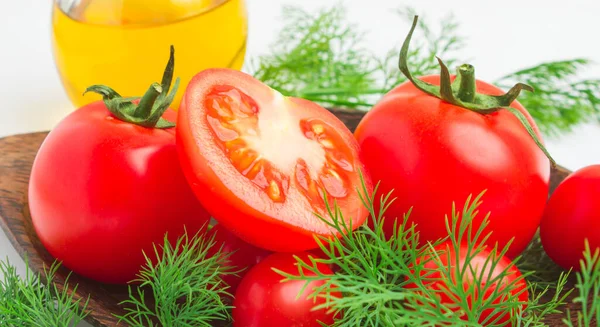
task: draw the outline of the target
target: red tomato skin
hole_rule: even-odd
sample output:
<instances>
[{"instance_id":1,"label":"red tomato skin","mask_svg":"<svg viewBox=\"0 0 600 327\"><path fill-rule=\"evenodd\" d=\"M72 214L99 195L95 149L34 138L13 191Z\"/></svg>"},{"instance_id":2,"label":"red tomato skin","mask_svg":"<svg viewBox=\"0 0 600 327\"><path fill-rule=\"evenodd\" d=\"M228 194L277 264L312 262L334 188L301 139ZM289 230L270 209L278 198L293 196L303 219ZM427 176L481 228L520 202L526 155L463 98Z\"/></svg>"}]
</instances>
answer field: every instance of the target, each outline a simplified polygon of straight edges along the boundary
<instances>
[{"instance_id":1,"label":"red tomato skin","mask_svg":"<svg viewBox=\"0 0 600 327\"><path fill-rule=\"evenodd\" d=\"M240 282L249 269L260 262L271 254L271 252L254 246L245 242L234 235L221 225L217 224L210 229L209 237L213 235L215 243L208 252L210 256L214 255L219 249L222 254L230 254L227 261L232 267L236 274L226 274L222 276L224 282L228 287L227 292L234 294Z\"/></svg>"},{"instance_id":2,"label":"red tomato skin","mask_svg":"<svg viewBox=\"0 0 600 327\"><path fill-rule=\"evenodd\" d=\"M580 261L583 257L584 246L586 237L592 252L600 246L600 165L593 165L579 169L567 177L556 189L552 194L547 204L540 227L540 235L542 244L546 252L552 260L565 269L580 270Z\"/></svg>"},{"instance_id":3,"label":"red tomato skin","mask_svg":"<svg viewBox=\"0 0 600 327\"><path fill-rule=\"evenodd\" d=\"M486 213L491 212L487 232L494 232L489 239L489 244L498 243L501 248L511 239L515 238L507 254L512 258L522 252L533 237L541 219L549 188L550 163L519 121L505 109L485 116L450 104L422 92L409 83L403 83L388 94L364 117L354 132L361 149L361 158L371 176L374 184L380 182L379 194L386 194L393 189L396 199L387 212L385 230L388 235L392 234L394 218L401 217L412 207L409 223L416 223L422 241L433 241L446 236L445 215L451 214L453 201L460 209L469 195L476 196L485 190L479 210L480 214L474 222L475 231ZM494 95L503 94L499 88L477 80L477 92ZM539 137L538 130L530 115L516 100L512 105L526 116ZM426 76L422 80L439 85L439 76Z\"/></svg>"},{"instance_id":4,"label":"red tomato skin","mask_svg":"<svg viewBox=\"0 0 600 327\"><path fill-rule=\"evenodd\" d=\"M163 130L146 128L121 121L111 115L102 102L95 102L76 110L60 122L45 139L36 157L30 178L29 191L29 204L33 225L42 243L52 255L78 274L101 282L121 284L135 279L141 265L145 263L142 250L154 259L152 243L163 244L166 232L172 241L184 233L184 226L191 235L207 223L210 217L192 193L179 165L173 128ZM176 113L169 109L163 117L171 121L176 120Z\"/></svg>"},{"instance_id":5,"label":"red tomato skin","mask_svg":"<svg viewBox=\"0 0 600 327\"><path fill-rule=\"evenodd\" d=\"M517 297L520 302L528 303L529 295L526 283L517 267L513 265L509 270L509 274L505 278L501 280L502 284L501 289L505 289L509 285L519 279L521 280L516 282L513 294L519 293ZM421 271L421 275L434 280L425 280L423 285L430 289L442 291L448 289L448 285L441 281L435 281L444 278L442 273L430 271L440 269L435 261L430 260L423 265L427 270ZM448 267L448 262L457 263L456 253L451 243L443 243L434 248L439 255L443 267ZM482 311L480 318L479 323L490 323L498 318L500 318L493 324L498 325L505 324L505 326L510 326L510 312L504 313L497 312L495 317L487 318L494 313L492 309ZM512 262L505 256L503 256L495 267L490 273L490 263L487 264L487 268L482 276L487 276L487 280L492 280L501 274ZM474 268L476 275L480 275L483 267L487 259L492 254L488 251L484 250L471 260L471 266ZM460 246L458 259L459 267L464 267L468 248L465 244ZM456 304L454 299L439 291L440 302L443 304ZM466 279L462 281L465 291L475 282L473 275L467 274ZM486 299L492 296L495 285L490 285L482 297ZM428 260L428 255L418 259L418 262ZM478 298L468 298L469 305ZM498 297L493 303L500 303L502 297ZM415 284L409 284L406 288L416 288ZM457 278L454 270L452 275L453 281ZM451 267L457 267L454 263ZM465 315L464 319L468 319Z\"/></svg>"},{"instance_id":6,"label":"red tomato skin","mask_svg":"<svg viewBox=\"0 0 600 327\"><path fill-rule=\"evenodd\" d=\"M214 218L236 236L253 245L274 252L296 252L309 250L319 247L313 238L315 234L330 236L332 231L317 233L309 227L303 228L289 224L263 212L263 208L271 206L271 203L262 202L258 199L243 200L231 188L243 189L253 187L238 180L222 180L219 175L222 171L234 170L229 164L220 164L214 149L210 149L211 137L196 139L195 135L200 130L209 130L194 112L194 108L201 108L202 94L211 82L227 84L231 83L242 91L258 99L268 96L271 90L250 76L236 71L220 69L207 69L196 75L190 82L182 99L178 113L177 131L176 135L179 157L185 176L200 202ZM308 117L318 117L336 127L357 154L353 165L364 172L365 168L358 156L358 144L346 127L330 112L310 101L296 98L288 98L296 104L305 108L306 112L297 113ZM342 208L345 219L352 219L354 228L359 227L366 219L368 212L356 195L354 195L353 208ZM370 178L366 173L364 177L367 190L373 190ZM203 155L210 152L212 157ZM303 213L296 213L297 217Z\"/></svg>"},{"instance_id":7,"label":"red tomato skin","mask_svg":"<svg viewBox=\"0 0 600 327\"><path fill-rule=\"evenodd\" d=\"M324 303L325 299L320 298L316 299L306 299L314 288L324 284L324 281L312 281L297 301L296 298L303 286L304 281L290 281L282 283L283 277L271 269L275 268L291 274L298 274L297 260L289 253L275 253L262 261L251 269L242 280L235 295L234 306L232 313L235 327L295 326L308 327L320 327L319 320L329 326L334 323L334 313L329 314L325 309L311 311L314 306ZM319 265L319 271L324 274L332 274L331 270L325 265ZM296 254L305 262L310 263L308 252ZM332 294L337 297L342 297L340 292Z\"/></svg>"}]
</instances>

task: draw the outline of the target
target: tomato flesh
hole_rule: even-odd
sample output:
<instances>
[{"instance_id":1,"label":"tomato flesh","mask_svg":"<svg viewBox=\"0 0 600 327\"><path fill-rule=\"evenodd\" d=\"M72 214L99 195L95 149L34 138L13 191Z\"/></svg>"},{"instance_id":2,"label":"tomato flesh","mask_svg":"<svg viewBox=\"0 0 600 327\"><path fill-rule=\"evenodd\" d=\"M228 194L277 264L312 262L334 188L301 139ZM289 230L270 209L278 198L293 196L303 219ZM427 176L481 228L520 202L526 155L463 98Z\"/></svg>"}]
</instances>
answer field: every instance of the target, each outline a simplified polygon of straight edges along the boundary
<instances>
[{"instance_id":1,"label":"tomato flesh","mask_svg":"<svg viewBox=\"0 0 600 327\"><path fill-rule=\"evenodd\" d=\"M337 141L338 149L334 145L335 130L319 119L301 120L294 121L294 117L285 117L271 113L275 108L266 108L260 112L257 103L247 95L233 86L215 86L206 98L205 103L207 110L207 121L222 150L239 173L246 177L267 194L273 202L284 202L289 193L290 183L290 175L293 174L303 193L313 205L323 205L323 195L320 190L325 189L328 195L338 198L344 198L348 193L348 179L345 174L355 171L344 157L343 151L338 148L344 144ZM278 153L291 145L292 151L287 156ZM280 119L289 120L289 125L278 125Z\"/></svg>"},{"instance_id":2,"label":"tomato flesh","mask_svg":"<svg viewBox=\"0 0 600 327\"><path fill-rule=\"evenodd\" d=\"M316 247L312 234L331 235L330 227L314 214L326 217L325 194L329 203L336 202L340 207L345 219L357 227L365 220L367 213L361 203L355 188L360 182L359 172L364 169L358 157L358 144L344 124L325 109L309 101L285 97L244 73L226 69L214 69L202 72L190 83L180 110L177 134L181 160L188 179L198 198L217 220L239 237L256 246L275 251L300 251ZM367 188L372 188L367 177Z\"/></svg>"}]
</instances>

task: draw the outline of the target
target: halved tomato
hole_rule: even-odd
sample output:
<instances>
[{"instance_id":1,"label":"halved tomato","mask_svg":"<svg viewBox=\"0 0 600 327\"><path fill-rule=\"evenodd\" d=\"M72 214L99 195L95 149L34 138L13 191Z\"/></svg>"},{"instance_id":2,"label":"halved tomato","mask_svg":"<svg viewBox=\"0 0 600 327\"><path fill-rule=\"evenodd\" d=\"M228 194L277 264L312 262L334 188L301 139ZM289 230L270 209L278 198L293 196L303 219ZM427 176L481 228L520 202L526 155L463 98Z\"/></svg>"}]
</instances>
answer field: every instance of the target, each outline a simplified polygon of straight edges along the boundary
<instances>
[{"instance_id":1,"label":"halved tomato","mask_svg":"<svg viewBox=\"0 0 600 327\"><path fill-rule=\"evenodd\" d=\"M307 250L317 247L313 234L332 235L331 228L314 214L327 217L323 194L327 194L329 204L336 202L346 222L352 222L353 230L364 222L368 213L361 203L357 190L360 185L360 172L365 170L358 156L358 144L346 126L330 112L315 103L302 99L286 97L245 73L229 69L208 69L197 74L188 85L180 107L176 134L181 163L189 183L200 201L216 220L233 233L250 244L273 251L286 252ZM371 190L371 181L365 176L367 187Z\"/></svg>"}]
</instances>

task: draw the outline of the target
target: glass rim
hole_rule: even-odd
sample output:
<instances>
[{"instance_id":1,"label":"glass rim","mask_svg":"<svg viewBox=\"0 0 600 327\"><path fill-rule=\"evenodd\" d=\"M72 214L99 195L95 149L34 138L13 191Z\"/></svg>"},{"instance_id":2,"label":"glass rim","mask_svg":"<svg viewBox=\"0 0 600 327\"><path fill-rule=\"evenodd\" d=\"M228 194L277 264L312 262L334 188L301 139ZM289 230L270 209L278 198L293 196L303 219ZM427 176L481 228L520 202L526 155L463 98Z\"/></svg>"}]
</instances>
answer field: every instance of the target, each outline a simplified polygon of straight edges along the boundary
<instances>
[{"instance_id":1,"label":"glass rim","mask_svg":"<svg viewBox=\"0 0 600 327\"><path fill-rule=\"evenodd\" d=\"M54 4L53 11L59 10L70 19L76 22L91 25L100 26L108 28L114 27L115 28L140 28L162 26L179 23L180 22L190 20L209 13L234 0L213 0L213 4L205 9L199 12L190 15L186 15L172 20L161 22L130 23L126 24L106 24L91 22L87 22L77 18L64 9L68 6L67 1L59 0L53 0ZM78 9L80 15L92 0L71 1L71 7L78 2L81 9ZM244 3L247 0L237 0ZM73 8L67 8L71 12ZM95 0L99 2L103 0Z\"/></svg>"}]
</instances>

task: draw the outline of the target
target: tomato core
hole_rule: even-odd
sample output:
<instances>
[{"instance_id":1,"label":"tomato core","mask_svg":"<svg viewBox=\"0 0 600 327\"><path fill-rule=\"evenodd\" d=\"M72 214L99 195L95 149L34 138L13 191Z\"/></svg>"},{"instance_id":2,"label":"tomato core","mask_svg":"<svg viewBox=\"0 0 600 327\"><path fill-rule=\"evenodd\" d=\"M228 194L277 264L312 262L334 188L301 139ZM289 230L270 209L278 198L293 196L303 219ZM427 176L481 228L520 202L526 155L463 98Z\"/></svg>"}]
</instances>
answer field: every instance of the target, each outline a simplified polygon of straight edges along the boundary
<instances>
[{"instance_id":1,"label":"tomato core","mask_svg":"<svg viewBox=\"0 0 600 327\"><path fill-rule=\"evenodd\" d=\"M324 209L323 189L330 198L344 198L349 195L350 175L355 170L350 162L351 150L344 143L335 128L320 119L307 119L300 116L295 110L297 105L278 94L272 104L259 106L256 101L239 89L228 85L217 85L212 88L205 98L206 116L209 127L221 149L237 171L265 192L274 203L284 203L294 183L315 209Z\"/></svg>"}]
</instances>

